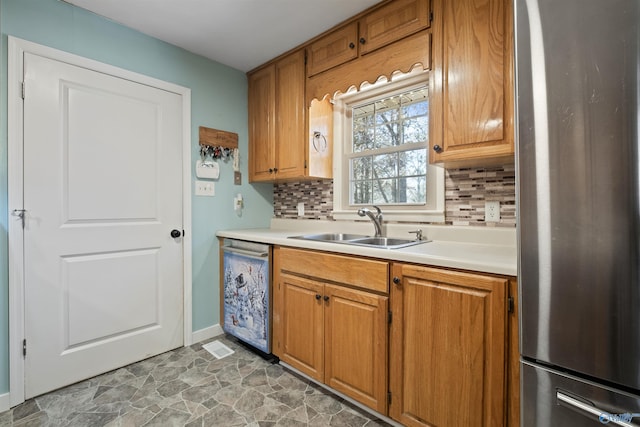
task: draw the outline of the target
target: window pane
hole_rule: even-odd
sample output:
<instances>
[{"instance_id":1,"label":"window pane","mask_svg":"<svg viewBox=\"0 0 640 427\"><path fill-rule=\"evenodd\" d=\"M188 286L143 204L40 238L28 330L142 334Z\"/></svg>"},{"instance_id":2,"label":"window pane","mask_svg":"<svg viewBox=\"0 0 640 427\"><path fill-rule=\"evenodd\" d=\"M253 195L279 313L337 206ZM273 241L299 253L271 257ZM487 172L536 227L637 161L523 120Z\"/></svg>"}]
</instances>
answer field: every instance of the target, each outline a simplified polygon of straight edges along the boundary
<instances>
[{"instance_id":1,"label":"window pane","mask_svg":"<svg viewBox=\"0 0 640 427\"><path fill-rule=\"evenodd\" d=\"M394 197L395 181L394 179L380 179L375 181L373 187L373 197L372 204L384 204L395 203Z\"/></svg>"},{"instance_id":2,"label":"window pane","mask_svg":"<svg viewBox=\"0 0 640 427\"><path fill-rule=\"evenodd\" d=\"M375 142L374 147L379 148L395 146L399 145L399 140L400 136L398 123L389 123L389 124L378 126L376 127Z\"/></svg>"},{"instance_id":3,"label":"window pane","mask_svg":"<svg viewBox=\"0 0 640 427\"><path fill-rule=\"evenodd\" d=\"M351 198L352 204L372 204L371 195L371 181L353 181L351 186L352 190Z\"/></svg>"},{"instance_id":4,"label":"window pane","mask_svg":"<svg viewBox=\"0 0 640 427\"><path fill-rule=\"evenodd\" d=\"M427 149L418 149L398 153L399 155L398 165L399 175L402 176L407 176L426 175L427 159Z\"/></svg>"},{"instance_id":5,"label":"window pane","mask_svg":"<svg viewBox=\"0 0 640 427\"><path fill-rule=\"evenodd\" d=\"M373 162L373 177L376 178L397 177L397 169L398 157L397 153L391 153L393 154L379 155L374 157Z\"/></svg>"},{"instance_id":6,"label":"window pane","mask_svg":"<svg viewBox=\"0 0 640 427\"><path fill-rule=\"evenodd\" d=\"M351 181L369 179L371 178L372 164L372 157L363 157L361 158L355 158L351 160Z\"/></svg>"},{"instance_id":7,"label":"window pane","mask_svg":"<svg viewBox=\"0 0 640 427\"><path fill-rule=\"evenodd\" d=\"M419 143L423 142L428 141L428 120L426 116L422 117L417 117L413 119L405 120L403 123L403 135L404 133L403 143Z\"/></svg>"},{"instance_id":8,"label":"window pane","mask_svg":"<svg viewBox=\"0 0 640 427\"><path fill-rule=\"evenodd\" d=\"M354 128L353 141L353 151L358 152L372 149L375 137L374 130L373 128L364 128L357 131Z\"/></svg>"},{"instance_id":9,"label":"window pane","mask_svg":"<svg viewBox=\"0 0 640 427\"><path fill-rule=\"evenodd\" d=\"M418 177L410 177L401 179L403 182L405 202L408 203L426 203L426 176L420 176Z\"/></svg>"}]
</instances>

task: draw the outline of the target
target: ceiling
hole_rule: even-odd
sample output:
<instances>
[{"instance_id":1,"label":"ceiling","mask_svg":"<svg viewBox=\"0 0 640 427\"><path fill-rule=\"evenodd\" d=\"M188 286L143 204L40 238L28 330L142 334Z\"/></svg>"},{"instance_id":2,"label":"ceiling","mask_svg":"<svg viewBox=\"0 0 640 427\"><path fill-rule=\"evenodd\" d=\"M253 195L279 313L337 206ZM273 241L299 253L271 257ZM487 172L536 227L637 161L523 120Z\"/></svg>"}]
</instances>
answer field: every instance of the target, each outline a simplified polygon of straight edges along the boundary
<instances>
[{"instance_id":1,"label":"ceiling","mask_svg":"<svg viewBox=\"0 0 640 427\"><path fill-rule=\"evenodd\" d=\"M151 36L245 72L310 39L382 0L135 0L63 0Z\"/></svg>"}]
</instances>

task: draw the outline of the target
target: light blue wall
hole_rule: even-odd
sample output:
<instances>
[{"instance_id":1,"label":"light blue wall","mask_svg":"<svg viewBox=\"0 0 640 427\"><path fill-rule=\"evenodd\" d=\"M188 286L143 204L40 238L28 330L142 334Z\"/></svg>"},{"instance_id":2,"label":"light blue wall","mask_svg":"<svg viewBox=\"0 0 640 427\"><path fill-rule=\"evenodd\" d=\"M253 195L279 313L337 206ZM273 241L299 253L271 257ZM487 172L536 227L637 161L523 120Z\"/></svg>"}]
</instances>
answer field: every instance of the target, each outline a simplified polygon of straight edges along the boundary
<instances>
[{"instance_id":1,"label":"light blue wall","mask_svg":"<svg viewBox=\"0 0 640 427\"><path fill-rule=\"evenodd\" d=\"M7 162L7 34L90 58L190 88L192 105L192 162L198 158L198 126L205 126L235 132L239 135L243 181L241 186L233 186L231 163L221 163L221 178L216 184L216 197L192 197L193 255L193 330L199 330L219 322L218 273L218 252L215 232L220 229L268 226L272 211L272 185L247 185L247 85L244 73L188 52L57 0L0 0L1 63L0 86L0 349L0 395L9 391L8 332ZM245 208L241 218L235 214L232 204L233 195L240 192L244 195Z\"/></svg>"}]
</instances>

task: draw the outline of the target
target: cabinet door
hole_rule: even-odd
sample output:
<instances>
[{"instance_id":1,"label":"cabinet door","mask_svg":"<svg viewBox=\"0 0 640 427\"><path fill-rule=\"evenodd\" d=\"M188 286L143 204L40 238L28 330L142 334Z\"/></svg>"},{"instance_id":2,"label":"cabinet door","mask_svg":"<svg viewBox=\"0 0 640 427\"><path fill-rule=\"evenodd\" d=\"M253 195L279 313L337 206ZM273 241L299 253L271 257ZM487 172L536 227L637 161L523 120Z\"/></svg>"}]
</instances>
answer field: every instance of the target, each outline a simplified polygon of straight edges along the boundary
<instances>
[{"instance_id":1,"label":"cabinet door","mask_svg":"<svg viewBox=\"0 0 640 427\"><path fill-rule=\"evenodd\" d=\"M430 23L429 10L429 0L396 0L364 16L360 21L360 32L358 41L360 45L360 54L366 54L425 28L429 27Z\"/></svg>"},{"instance_id":2,"label":"cabinet door","mask_svg":"<svg viewBox=\"0 0 640 427\"><path fill-rule=\"evenodd\" d=\"M308 49L308 76L312 76L358 57L358 50L357 46L358 42L358 30L357 23L353 22L330 33L310 45Z\"/></svg>"},{"instance_id":3,"label":"cabinet door","mask_svg":"<svg viewBox=\"0 0 640 427\"><path fill-rule=\"evenodd\" d=\"M282 179L305 176L305 151L307 143L306 130L306 111L304 91L305 87L305 76L304 51L300 49L275 63L276 75L276 130L276 179Z\"/></svg>"},{"instance_id":4,"label":"cabinet door","mask_svg":"<svg viewBox=\"0 0 640 427\"><path fill-rule=\"evenodd\" d=\"M390 366L392 401L390 407L390 416L408 426L500 426L505 424L505 351L507 312L506 301L507 279L482 275L395 263L393 268L394 282L391 291L393 322L391 327Z\"/></svg>"},{"instance_id":5,"label":"cabinet door","mask_svg":"<svg viewBox=\"0 0 640 427\"><path fill-rule=\"evenodd\" d=\"M382 414L386 414L387 404L387 361L388 311L387 306L388 298L369 293L326 284L324 294L328 299L325 303L325 383L336 390L372 408Z\"/></svg>"},{"instance_id":6,"label":"cabinet door","mask_svg":"<svg viewBox=\"0 0 640 427\"><path fill-rule=\"evenodd\" d=\"M324 349L323 284L315 281L280 273L278 285L281 293L280 322L280 359L284 362L315 379L320 381L324 381Z\"/></svg>"},{"instance_id":7,"label":"cabinet door","mask_svg":"<svg viewBox=\"0 0 640 427\"><path fill-rule=\"evenodd\" d=\"M258 181L268 181L273 180L273 169L276 163L275 154L275 69L272 64L248 76L248 106L249 128L249 180L253 182Z\"/></svg>"},{"instance_id":8,"label":"cabinet door","mask_svg":"<svg viewBox=\"0 0 640 427\"><path fill-rule=\"evenodd\" d=\"M513 29L512 0L434 0L432 29L433 35L433 70L431 77L430 105L431 109L430 160L434 162L453 166L480 165L514 160L514 142Z\"/></svg>"}]
</instances>

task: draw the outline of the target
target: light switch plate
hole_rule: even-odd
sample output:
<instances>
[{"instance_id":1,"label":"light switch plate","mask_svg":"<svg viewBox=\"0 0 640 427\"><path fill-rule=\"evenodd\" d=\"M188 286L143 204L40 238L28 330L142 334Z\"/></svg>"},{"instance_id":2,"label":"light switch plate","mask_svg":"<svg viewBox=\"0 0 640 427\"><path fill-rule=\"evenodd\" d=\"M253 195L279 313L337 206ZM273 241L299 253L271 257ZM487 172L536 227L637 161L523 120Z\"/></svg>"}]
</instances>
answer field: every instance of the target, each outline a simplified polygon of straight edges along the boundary
<instances>
[{"instance_id":1,"label":"light switch plate","mask_svg":"<svg viewBox=\"0 0 640 427\"><path fill-rule=\"evenodd\" d=\"M214 182L200 181L202 180L196 180L195 183L195 195L198 196L214 196L215 192Z\"/></svg>"},{"instance_id":2,"label":"light switch plate","mask_svg":"<svg viewBox=\"0 0 640 427\"><path fill-rule=\"evenodd\" d=\"M234 174L234 184L237 185L241 185L242 181L242 176L240 171L235 171Z\"/></svg>"}]
</instances>

